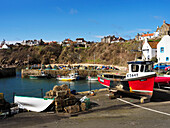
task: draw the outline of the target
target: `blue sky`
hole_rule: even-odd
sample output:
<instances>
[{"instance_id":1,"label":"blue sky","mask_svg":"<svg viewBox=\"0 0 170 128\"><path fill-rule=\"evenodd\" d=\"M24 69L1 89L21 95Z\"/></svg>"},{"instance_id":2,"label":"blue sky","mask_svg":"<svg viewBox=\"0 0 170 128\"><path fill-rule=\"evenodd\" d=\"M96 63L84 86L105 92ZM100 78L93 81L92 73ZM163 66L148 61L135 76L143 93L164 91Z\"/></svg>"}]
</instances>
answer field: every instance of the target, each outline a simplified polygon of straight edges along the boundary
<instances>
[{"instance_id":1,"label":"blue sky","mask_svg":"<svg viewBox=\"0 0 170 128\"><path fill-rule=\"evenodd\" d=\"M9 41L16 40L38 39L49 40L61 41L67 38L74 40L79 37L85 38L85 40L96 41L100 41L102 36L113 35L120 36L126 39L134 38L137 33L145 32L149 31L151 32L155 31L158 25L161 26L164 20L168 23L170 23L170 15L169 10L170 0L0 0L0 41L4 39Z\"/></svg>"}]
</instances>

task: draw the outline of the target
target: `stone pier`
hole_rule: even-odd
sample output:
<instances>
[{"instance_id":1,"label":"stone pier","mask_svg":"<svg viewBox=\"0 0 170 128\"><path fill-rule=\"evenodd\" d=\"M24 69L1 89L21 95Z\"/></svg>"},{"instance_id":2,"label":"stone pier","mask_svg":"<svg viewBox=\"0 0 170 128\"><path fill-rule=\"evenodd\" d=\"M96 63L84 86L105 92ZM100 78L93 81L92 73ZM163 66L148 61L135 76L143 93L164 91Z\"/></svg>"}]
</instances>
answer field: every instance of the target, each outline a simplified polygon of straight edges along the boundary
<instances>
[{"instance_id":1,"label":"stone pier","mask_svg":"<svg viewBox=\"0 0 170 128\"><path fill-rule=\"evenodd\" d=\"M67 76L68 74L72 72L76 72L79 73L80 77L85 78L87 76L96 76L101 73L106 72L104 73L108 72L112 72L117 73L121 71L115 70L43 70L45 74L46 74L54 78L58 76L57 75L63 76ZM28 77L30 75L39 75L41 74L41 70L29 69L30 70L26 69L22 69L21 74L22 74L22 78Z\"/></svg>"},{"instance_id":2,"label":"stone pier","mask_svg":"<svg viewBox=\"0 0 170 128\"><path fill-rule=\"evenodd\" d=\"M0 78L8 77L15 76L16 76L16 68L0 68Z\"/></svg>"}]
</instances>

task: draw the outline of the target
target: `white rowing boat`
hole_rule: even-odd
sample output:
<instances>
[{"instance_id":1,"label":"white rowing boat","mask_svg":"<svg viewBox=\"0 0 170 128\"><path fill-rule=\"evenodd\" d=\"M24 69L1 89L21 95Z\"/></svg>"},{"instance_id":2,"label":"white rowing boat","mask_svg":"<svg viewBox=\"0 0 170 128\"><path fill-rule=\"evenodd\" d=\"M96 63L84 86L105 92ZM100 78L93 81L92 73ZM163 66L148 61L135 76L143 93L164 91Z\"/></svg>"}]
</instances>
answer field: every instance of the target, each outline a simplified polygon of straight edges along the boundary
<instances>
[{"instance_id":1,"label":"white rowing boat","mask_svg":"<svg viewBox=\"0 0 170 128\"><path fill-rule=\"evenodd\" d=\"M14 96L14 103L18 104L18 107L22 109L26 109L31 111L38 112L44 111L54 100L55 99L41 98L32 97L24 96Z\"/></svg>"}]
</instances>

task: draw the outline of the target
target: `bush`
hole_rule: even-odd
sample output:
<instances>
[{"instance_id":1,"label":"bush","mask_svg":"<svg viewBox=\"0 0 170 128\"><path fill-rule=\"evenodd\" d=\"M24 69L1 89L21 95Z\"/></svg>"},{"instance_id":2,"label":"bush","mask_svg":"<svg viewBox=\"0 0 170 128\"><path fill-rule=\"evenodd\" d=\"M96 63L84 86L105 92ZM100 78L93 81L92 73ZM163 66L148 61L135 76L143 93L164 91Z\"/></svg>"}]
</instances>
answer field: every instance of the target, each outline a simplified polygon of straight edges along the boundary
<instances>
[{"instance_id":1,"label":"bush","mask_svg":"<svg viewBox=\"0 0 170 128\"><path fill-rule=\"evenodd\" d=\"M151 61L156 62L158 62L158 59L156 57L152 57Z\"/></svg>"}]
</instances>

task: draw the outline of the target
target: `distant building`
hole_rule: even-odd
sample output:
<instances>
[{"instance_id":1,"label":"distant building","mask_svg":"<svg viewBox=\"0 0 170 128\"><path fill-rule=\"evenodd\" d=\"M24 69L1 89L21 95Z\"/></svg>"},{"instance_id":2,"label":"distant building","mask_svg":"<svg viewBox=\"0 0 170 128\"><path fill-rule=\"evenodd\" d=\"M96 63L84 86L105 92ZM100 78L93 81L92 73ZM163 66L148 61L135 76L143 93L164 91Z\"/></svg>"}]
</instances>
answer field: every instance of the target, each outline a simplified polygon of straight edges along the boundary
<instances>
[{"instance_id":1,"label":"distant building","mask_svg":"<svg viewBox=\"0 0 170 128\"><path fill-rule=\"evenodd\" d=\"M111 35L104 37L101 39L101 43L111 43L112 41L118 39L114 36L116 35L110 36Z\"/></svg>"},{"instance_id":2,"label":"distant building","mask_svg":"<svg viewBox=\"0 0 170 128\"><path fill-rule=\"evenodd\" d=\"M4 41L2 41L0 46L2 47L5 43L5 39L2 40Z\"/></svg>"},{"instance_id":3,"label":"distant building","mask_svg":"<svg viewBox=\"0 0 170 128\"><path fill-rule=\"evenodd\" d=\"M153 38L154 37L154 33L149 33L145 34L141 35L141 36L140 40L149 39Z\"/></svg>"},{"instance_id":4,"label":"distant building","mask_svg":"<svg viewBox=\"0 0 170 128\"><path fill-rule=\"evenodd\" d=\"M5 43L2 47L2 49L9 49L9 48Z\"/></svg>"},{"instance_id":5,"label":"distant building","mask_svg":"<svg viewBox=\"0 0 170 128\"><path fill-rule=\"evenodd\" d=\"M160 41L157 46L157 56L158 62L170 62L170 36L169 35L165 35Z\"/></svg>"},{"instance_id":6,"label":"distant building","mask_svg":"<svg viewBox=\"0 0 170 128\"><path fill-rule=\"evenodd\" d=\"M160 33L158 34L162 37L166 35L170 35L170 24L167 24L165 21L164 19L163 24L160 28L158 27L156 31Z\"/></svg>"},{"instance_id":7,"label":"distant building","mask_svg":"<svg viewBox=\"0 0 170 128\"><path fill-rule=\"evenodd\" d=\"M76 42L77 46L83 47L87 48L87 41L84 40L84 38L76 38Z\"/></svg>"},{"instance_id":8,"label":"distant building","mask_svg":"<svg viewBox=\"0 0 170 128\"><path fill-rule=\"evenodd\" d=\"M146 38L143 45L142 50L143 55L142 56L142 60L148 61L152 59L152 57L157 57L157 44L160 42L148 41L148 39Z\"/></svg>"},{"instance_id":9,"label":"distant building","mask_svg":"<svg viewBox=\"0 0 170 128\"><path fill-rule=\"evenodd\" d=\"M20 44L25 45L32 46L36 46L40 44L40 41L36 40L25 40Z\"/></svg>"},{"instance_id":10,"label":"distant building","mask_svg":"<svg viewBox=\"0 0 170 128\"><path fill-rule=\"evenodd\" d=\"M0 49L9 49L10 48L6 43L4 39L3 39L2 43L1 41Z\"/></svg>"},{"instance_id":11,"label":"distant building","mask_svg":"<svg viewBox=\"0 0 170 128\"><path fill-rule=\"evenodd\" d=\"M123 37L119 37L114 39L110 42L112 43L125 42L125 39L121 38Z\"/></svg>"},{"instance_id":12,"label":"distant building","mask_svg":"<svg viewBox=\"0 0 170 128\"><path fill-rule=\"evenodd\" d=\"M15 46L21 46L21 43L15 43Z\"/></svg>"},{"instance_id":13,"label":"distant building","mask_svg":"<svg viewBox=\"0 0 170 128\"><path fill-rule=\"evenodd\" d=\"M70 39L68 38L64 40L63 39L62 44L64 46L70 46L73 41Z\"/></svg>"},{"instance_id":14,"label":"distant building","mask_svg":"<svg viewBox=\"0 0 170 128\"><path fill-rule=\"evenodd\" d=\"M147 39L151 39L157 37L159 37L159 31L155 31L157 32L149 33L150 32L139 34L139 33L135 36L135 40L139 40L138 41Z\"/></svg>"},{"instance_id":15,"label":"distant building","mask_svg":"<svg viewBox=\"0 0 170 128\"><path fill-rule=\"evenodd\" d=\"M85 38L76 38L77 45L85 45L86 43L87 42L83 39Z\"/></svg>"}]
</instances>

